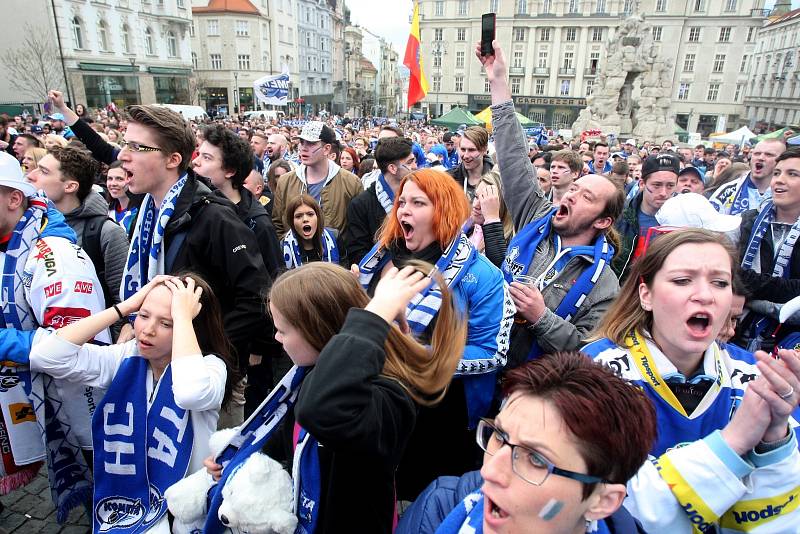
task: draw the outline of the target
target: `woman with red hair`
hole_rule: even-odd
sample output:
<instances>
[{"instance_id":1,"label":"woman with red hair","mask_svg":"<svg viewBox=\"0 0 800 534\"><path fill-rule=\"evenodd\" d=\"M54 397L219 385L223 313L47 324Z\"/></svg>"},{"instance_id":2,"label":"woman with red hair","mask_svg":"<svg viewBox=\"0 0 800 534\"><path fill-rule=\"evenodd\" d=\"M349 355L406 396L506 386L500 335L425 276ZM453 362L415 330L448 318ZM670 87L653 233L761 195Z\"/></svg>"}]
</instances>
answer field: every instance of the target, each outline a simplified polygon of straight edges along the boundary
<instances>
[{"instance_id":1,"label":"woman with red hair","mask_svg":"<svg viewBox=\"0 0 800 534\"><path fill-rule=\"evenodd\" d=\"M515 311L501 273L486 257L478 253L461 230L469 214L467 200L458 184L446 173L431 169L420 169L403 178L391 212L386 220L377 244L362 260L359 266L360 283L371 294L382 274L392 267L402 268L411 260L422 260L435 266L454 295L459 308L468 318L466 347L449 390L441 404L434 408L422 408L398 472L398 498L412 501L422 489L439 475L460 474L478 467L481 455L474 438L474 431L480 418L489 414L495 392L496 372L505 365L509 334ZM412 299L406 310L405 321L411 334L424 343L428 343L441 301L441 293L435 284Z\"/></svg>"},{"instance_id":2,"label":"woman with red hair","mask_svg":"<svg viewBox=\"0 0 800 534\"><path fill-rule=\"evenodd\" d=\"M350 147L345 147L340 155L340 166L344 169L357 175L359 168L360 164L360 160L358 155L354 149Z\"/></svg>"}]
</instances>

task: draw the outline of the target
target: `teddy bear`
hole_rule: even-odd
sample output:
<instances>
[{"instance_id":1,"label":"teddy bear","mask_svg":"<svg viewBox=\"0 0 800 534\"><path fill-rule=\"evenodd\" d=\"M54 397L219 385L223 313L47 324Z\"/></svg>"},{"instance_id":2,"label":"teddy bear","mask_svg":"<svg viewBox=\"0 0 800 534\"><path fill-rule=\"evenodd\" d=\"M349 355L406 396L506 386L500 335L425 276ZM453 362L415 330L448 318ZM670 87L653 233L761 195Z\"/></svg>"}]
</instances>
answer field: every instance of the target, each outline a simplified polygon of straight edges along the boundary
<instances>
[{"instance_id":1,"label":"teddy bear","mask_svg":"<svg viewBox=\"0 0 800 534\"><path fill-rule=\"evenodd\" d=\"M292 511L293 488L291 478L278 462L261 453L255 453L246 459L227 481L222 490L223 501L218 512L219 521L228 528L251 534L293 534L298 520ZM207 492L215 482L210 474L203 468L181 480L166 490L165 496L169 510L184 525L203 524L207 515L206 502ZM238 429L226 429L213 433L209 440L212 455L216 456L236 433Z\"/></svg>"}]
</instances>

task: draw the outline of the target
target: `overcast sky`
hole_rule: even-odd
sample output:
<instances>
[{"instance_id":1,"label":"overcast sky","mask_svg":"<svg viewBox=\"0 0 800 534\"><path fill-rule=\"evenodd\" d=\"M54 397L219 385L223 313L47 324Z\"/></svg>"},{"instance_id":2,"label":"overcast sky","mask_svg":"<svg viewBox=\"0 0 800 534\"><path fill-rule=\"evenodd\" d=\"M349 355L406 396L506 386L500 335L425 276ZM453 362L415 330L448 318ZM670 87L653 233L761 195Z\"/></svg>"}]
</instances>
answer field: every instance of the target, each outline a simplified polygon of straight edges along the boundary
<instances>
[{"instance_id":1,"label":"overcast sky","mask_svg":"<svg viewBox=\"0 0 800 534\"><path fill-rule=\"evenodd\" d=\"M402 62L410 29L409 18L414 10L412 0L344 0L351 12L351 21L392 43Z\"/></svg>"}]
</instances>

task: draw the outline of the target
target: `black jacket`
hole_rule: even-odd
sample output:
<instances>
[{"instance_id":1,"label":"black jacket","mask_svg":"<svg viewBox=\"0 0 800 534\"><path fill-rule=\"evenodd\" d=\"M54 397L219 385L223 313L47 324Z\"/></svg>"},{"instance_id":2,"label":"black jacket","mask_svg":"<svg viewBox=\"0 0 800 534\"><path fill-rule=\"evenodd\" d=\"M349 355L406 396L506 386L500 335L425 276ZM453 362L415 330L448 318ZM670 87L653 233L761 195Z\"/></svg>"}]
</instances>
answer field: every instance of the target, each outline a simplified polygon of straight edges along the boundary
<instances>
[{"instance_id":1,"label":"black jacket","mask_svg":"<svg viewBox=\"0 0 800 534\"><path fill-rule=\"evenodd\" d=\"M282 256L280 245L273 225L265 209L245 187L240 189L241 200L236 206L237 216L255 235L263 261L272 280L280 273L283 263L281 262ZM217 189L214 194L222 199L226 197Z\"/></svg>"},{"instance_id":2,"label":"black jacket","mask_svg":"<svg viewBox=\"0 0 800 534\"><path fill-rule=\"evenodd\" d=\"M395 498L394 489L394 473L415 423L417 405L397 381L380 376L386 358L383 347L390 326L378 316L360 309L351 309L340 332L329 341L322 351L315 367L304 380L294 411L298 423L318 440L321 477L321 490L316 534L337 534L347 532L391 534ZM290 469L293 456L293 436L294 418L288 413L280 431L265 445L264 452Z\"/></svg>"},{"instance_id":3,"label":"black jacket","mask_svg":"<svg viewBox=\"0 0 800 534\"><path fill-rule=\"evenodd\" d=\"M234 205L226 199L217 197L190 172L187 181L176 201L175 210L165 229L164 245L168 260L174 255L174 261L165 265L166 273L173 273L186 270L198 272L210 285L220 302L226 334L237 352L240 362L246 362L250 353L263 355L270 353L272 329L264 327L267 319L263 297L271 282L254 235L239 219ZM169 248L179 245L177 252Z\"/></svg>"},{"instance_id":4,"label":"black jacket","mask_svg":"<svg viewBox=\"0 0 800 534\"><path fill-rule=\"evenodd\" d=\"M344 231L342 238L349 260L353 263L359 263L362 259L371 249L377 241L376 235L387 215L383 207L378 200L375 191L375 182L367 190L359 194L350 201L347 210L348 227Z\"/></svg>"},{"instance_id":5,"label":"black jacket","mask_svg":"<svg viewBox=\"0 0 800 534\"><path fill-rule=\"evenodd\" d=\"M463 160L458 166L447 171L459 184L463 189L464 184L467 179L467 173L464 168ZM493 160L487 154L483 158L483 165L482 174L486 174L492 170L494 166ZM468 184L466 190L468 192L468 196L471 201L474 196L474 188Z\"/></svg>"},{"instance_id":6,"label":"black jacket","mask_svg":"<svg viewBox=\"0 0 800 534\"><path fill-rule=\"evenodd\" d=\"M741 271L742 282L748 291L748 298L755 300L764 300L776 303L784 303L800 294L800 247L796 246L793 250L791 256L789 278L784 278L771 276L774 265L775 253L771 236L768 231L762 240L760 250L760 262L762 274L749 269ZM754 223L759 210L753 209L742 212L738 248L740 264L746 251Z\"/></svg>"}]
</instances>

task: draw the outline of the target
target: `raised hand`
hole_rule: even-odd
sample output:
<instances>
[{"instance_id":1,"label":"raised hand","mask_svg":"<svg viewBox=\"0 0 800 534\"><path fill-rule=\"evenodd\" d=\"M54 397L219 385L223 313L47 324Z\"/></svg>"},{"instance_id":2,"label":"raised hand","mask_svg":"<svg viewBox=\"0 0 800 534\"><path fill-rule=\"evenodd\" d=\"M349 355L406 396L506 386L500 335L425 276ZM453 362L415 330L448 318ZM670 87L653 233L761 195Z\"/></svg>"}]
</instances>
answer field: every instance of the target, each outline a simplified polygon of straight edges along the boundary
<instances>
[{"instance_id":1,"label":"raised hand","mask_svg":"<svg viewBox=\"0 0 800 534\"><path fill-rule=\"evenodd\" d=\"M384 273L375 290L374 296L365 309L380 316L389 323L399 317L404 318L407 305L414 296L425 289L433 281L410 265L399 271L395 266Z\"/></svg>"},{"instance_id":2,"label":"raised hand","mask_svg":"<svg viewBox=\"0 0 800 534\"><path fill-rule=\"evenodd\" d=\"M148 293L155 287L163 283L172 278L170 275L158 275L127 299L119 304L118 306L124 315L129 315L138 311Z\"/></svg>"},{"instance_id":3,"label":"raised hand","mask_svg":"<svg viewBox=\"0 0 800 534\"><path fill-rule=\"evenodd\" d=\"M202 307L200 300L202 293L202 288L197 286L193 278L187 276L183 280L177 277L174 277L164 283L172 291L172 296L171 313L173 321L190 321L198 315Z\"/></svg>"},{"instance_id":4,"label":"raised hand","mask_svg":"<svg viewBox=\"0 0 800 534\"><path fill-rule=\"evenodd\" d=\"M49 90L48 93L48 98L52 103L54 107L60 111L64 109L66 106L63 95L62 91L53 90Z\"/></svg>"},{"instance_id":5,"label":"raised hand","mask_svg":"<svg viewBox=\"0 0 800 534\"><path fill-rule=\"evenodd\" d=\"M496 186L486 184L478 195L481 208L481 213L486 221L500 219L500 199L499 192Z\"/></svg>"},{"instance_id":6,"label":"raised hand","mask_svg":"<svg viewBox=\"0 0 800 534\"><path fill-rule=\"evenodd\" d=\"M499 44L499 41L495 40L492 43L495 53L489 56L482 56L480 52L480 42L476 42L475 52L476 56L484 68L488 79L490 83L496 80L505 80L507 73L507 66L503 51Z\"/></svg>"},{"instance_id":7,"label":"raised hand","mask_svg":"<svg viewBox=\"0 0 800 534\"><path fill-rule=\"evenodd\" d=\"M797 351L783 349L778 351L778 359L773 358L762 351L756 352L757 366L762 376L765 380L765 387L757 389L760 397L768 404L770 412L770 421L762 439L765 442L778 441L786 436L790 414L797 408L800 398L800 360Z\"/></svg>"}]
</instances>

